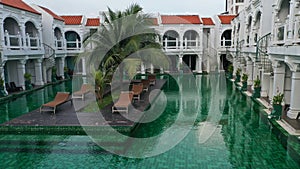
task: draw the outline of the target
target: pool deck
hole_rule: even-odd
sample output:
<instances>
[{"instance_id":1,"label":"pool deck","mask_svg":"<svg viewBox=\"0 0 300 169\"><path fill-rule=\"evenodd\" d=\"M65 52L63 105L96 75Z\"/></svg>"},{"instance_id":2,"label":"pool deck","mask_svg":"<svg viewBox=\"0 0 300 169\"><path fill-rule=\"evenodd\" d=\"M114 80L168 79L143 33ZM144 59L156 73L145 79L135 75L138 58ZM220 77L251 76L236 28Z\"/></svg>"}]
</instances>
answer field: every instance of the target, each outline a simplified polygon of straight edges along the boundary
<instances>
[{"instance_id":1,"label":"pool deck","mask_svg":"<svg viewBox=\"0 0 300 169\"><path fill-rule=\"evenodd\" d=\"M282 115L280 119L275 121L279 124L279 125L291 135L300 135L300 119L291 119L288 117L287 116L287 111L285 110L283 110ZM262 98L253 99L257 101L266 108L266 109L263 110L269 115L271 114L272 105L270 103L268 98L266 98L260 97ZM241 92L243 93L249 97L252 97L252 91L251 86L248 86L246 91ZM236 87L240 90L242 83L237 83ZM231 79L232 83L233 82L235 81Z\"/></svg>"},{"instance_id":2,"label":"pool deck","mask_svg":"<svg viewBox=\"0 0 300 169\"><path fill-rule=\"evenodd\" d=\"M95 102L95 97L93 93L87 93L85 100L75 99L71 102L67 102L61 106L57 107L56 114L53 114L53 112L44 112L40 113L38 109L11 120L0 125L1 126L109 126L124 126L133 127L143 116L143 111L151 104L149 100L149 95L156 97L159 93L160 89L165 85L166 80L162 79L157 79L155 85L150 87L148 91L142 93L140 101L135 100L130 108L128 114L124 113L112 113L111 106L112 108L113 103L111 103L98 112L82 112L82 109L93 102Z\"/></svg>"}]
</instances>

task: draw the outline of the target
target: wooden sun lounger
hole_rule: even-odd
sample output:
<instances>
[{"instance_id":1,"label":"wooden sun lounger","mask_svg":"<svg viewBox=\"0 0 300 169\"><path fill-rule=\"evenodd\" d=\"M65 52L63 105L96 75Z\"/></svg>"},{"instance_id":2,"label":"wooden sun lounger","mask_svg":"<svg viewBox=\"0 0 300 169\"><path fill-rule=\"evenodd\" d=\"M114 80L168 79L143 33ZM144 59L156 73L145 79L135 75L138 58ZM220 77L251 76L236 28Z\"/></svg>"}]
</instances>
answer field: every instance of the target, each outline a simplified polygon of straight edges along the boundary
<instances>
[{"instance_id":1,"label":"wooden sun lounger","mask_svg":"<svg viewBox=\"0 0 300 169\"><path fill-rule=\"evenodd\" d=\"M143 89L144 91L148 91L149 90L150 82L148 79L142 79L141 81L143 85Z\"/></svg>"},{"instance_id":2,"label":"wooden sun lounger","mask_svg":"<svg viewBox=\"0 0 300 169\"><path fill-rule=\"evenodd\" d=\"M132 101L133 97L133 93L132 91L129 91L125 92L121 92L120 96L118 100L112 107L112 113L117 112L121 112L123 111L127 113L128 115L128 108Z\"/></svg>"},{"instance_id":3,"label":"wooden sun lounger","mask_svg":"<svg viewBox=\"0 0 300 169\"><path fill-rule=\"evenodd\" d=\"M42 105L40 108L40 114L43 111L53 111L55 115L56 111L57 106L58 106L69 101L73 101L68 97L70 96L68 92L57 92L56 96L55 96L54 100Z\"/></svg>"},{"instance_id":4,"label":"wooden sun lounger","mask_svg":"<svg viewBox=\"0 0 300 169\"><path fill-rule=\"evenodd\" d=\"M90 86L88 84L84 84L82 85L80 90L73 93L72 94L72 99L75 98L81 98L83 101L86 93L87 94L89 91L90 93Z\"/></svg>"},{"instance_id":5,"label":"wooden sun lounger","mask_svg":"<svg viewBox=\"0 0 300 169\"><path fill-rule=\"evenodd\" d=\"M154 75L148 75L148 80L150 81L150 85L155 85L156 81L156 76Z\"/></svg>"},{"instance_id":6,"label":"wooden sun lounger","mask_svg":"<svg viewBox=\"0 0 300 169\"><path fill-rule=\"evenodd\" d=\"M132 89L133 95L133 99L135 99L140 100L140 96L143 91L143 84L141 83L137 84L133 84Z\"/></svg>"}]
</instances>

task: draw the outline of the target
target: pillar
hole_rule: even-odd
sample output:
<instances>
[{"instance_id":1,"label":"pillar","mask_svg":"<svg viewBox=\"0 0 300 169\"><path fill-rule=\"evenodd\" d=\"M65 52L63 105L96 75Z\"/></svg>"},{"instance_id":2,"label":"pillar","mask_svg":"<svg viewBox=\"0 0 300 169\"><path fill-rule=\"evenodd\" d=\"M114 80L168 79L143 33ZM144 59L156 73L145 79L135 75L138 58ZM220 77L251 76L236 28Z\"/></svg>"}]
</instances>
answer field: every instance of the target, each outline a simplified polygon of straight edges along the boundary
<instances>
[{"instance_id":1,"label":"pillar","mask_svg":"<svg viewBox=\"0 0 300 169\"><path fill-rule=\"evenodd\" d=\"M36 78L35 85L44 85L43 78L42 63L42 59L36 59L34 64L35 68L35 76Z\"/></svg>"},{"instance_id":2,"label":"pillar","mask_svg":"<svg viewBox=\"0 0 300 169\"><path fill-rule=\"evenodd\" d=\"M141 74L145 74L145 66L143 62L141 62Z\"/></svg>"},{"instance_id":3,"label":"pillar","mask_svg":"<svg viewBox=\"0 0 300 169\"><path fill-rule=\"evenodd\" d=\"M288 112L287 111L287 116L292 119L296 119L297 116L300 111L300 79L300 72L292 72L292 82L291 91L290 108Z\"/></svg>"},{"instance_id":4,"label":"pillar","mask_svg":"<svg viewBox=\"0 0 300 169\"><path fill-rule=\"evenodd\" d=\"M202 73L202 55L198 55L198 56L196 60L196 70L198 73Z\"/></svg>"},{"instance_id":5,"label":"pillar","mask_svg":"<svg viewBox=\"0 0 300 169\"><path fill-rule=\"evenodd\" d=\"M18 82L19 82L18 86L21 86L25 91L25 79L24 81L25 68L26 60L19 60L19 62L17 64L17 70Z\"/></svg>"},{"instance_id":6,"label":"pillar","mask_svg":"<svg viewBox=\"0 0 300 169\"><path fill-rule=\"evenodd\" d=\"M58 76L62 76L60 77L64 78L64 72L65 58L64 57L60 57L59 59L58 57Z\"/></svg>"},{"instance_id":7,"label":"pillar","mask_svg":"<svg viewBox=\"0 0 300 169\"><path fill-rule=\"evenodd\" d=\"M277 63L276 62L273 68L274 72L274 76L273 91L273 96L278 94L279 93L283 93L284 91L284 87L285 71L285 64L279 63L279 61L276 61Z\"/></svg>"},{"instance_id":8,"label":"pillar","mask_svg":"<svg viewBox=\"0 0 300 169\"><path fill-rule=\"evenodd\" d=\"M293 33L294 29L294 24L295 8L295 4L296 4L295 0L291 0L290 2L290 6L289 17L287 31L287 44L290 44L288 45L292 44L293 39L294 37Z\"/></svg>"},{"instance_id":9,"label":"pillar","mask_svg":"<svg viewBox=\"0 0 300 169\"><path fill-rule=\"evenodd\" d=\"M261 84L261 97L267 97L269 95L270 85L270 80L271 76L270 78L271 74L269 73L262 73Z\"/></svg>"},{"instance_id":10,"label":"pillar","mask_svg":"<svg viewBox=\"0 0 300 169\"><path fill-rule=\"evenodd\" d=\"M247 58L246 65L246 74L248 74L248 82L247 80L248 85L252 85L253 81L253 78L255 79L257 77L253 77L253 69L253 63L250 58Z\"/></svg>"},{"instance_id":11,"label":"pillar","mask_svg":"<svg viewBox=\"0 0 300 169\"><path fill-rule=\"evenodd\" d=\"M184 64L183 63L183 59L182 61L183 56L181 55L179 55L179 61L178 66L178 70L180 70L180 65Z\"/></svg>"}]
</instances>

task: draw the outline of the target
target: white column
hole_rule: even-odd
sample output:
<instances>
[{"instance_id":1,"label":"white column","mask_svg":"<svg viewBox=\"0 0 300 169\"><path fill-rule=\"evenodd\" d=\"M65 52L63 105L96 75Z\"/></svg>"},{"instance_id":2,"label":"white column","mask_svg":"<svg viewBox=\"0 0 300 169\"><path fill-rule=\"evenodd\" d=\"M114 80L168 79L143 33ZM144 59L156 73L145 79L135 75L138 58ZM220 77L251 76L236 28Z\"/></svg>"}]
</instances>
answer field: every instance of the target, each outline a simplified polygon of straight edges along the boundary
<instances>
[{"instance_id":1,"label":"white column","mask_svg":"<svg viewBox=\"0 0 300 169\"><path fill-rule=\"evenodd\" d=\"M259 67L258 63L255 63L254 61L253 70L253 77L255 80L258 75L259 77Z\"/></svg>"},{"instance_id":2,"label":"white column","mask_svg":"<svg viewBox=\"0 0 300 169\"><path fill-rule=\"evenodd\" d=\"M34 64L35 66L35 76L36 78L35 85L44 85L42 73L43 73L42 70L42 59L36 59Z\"/></svg>"},{"instance_id":3,"label":"white column","mask_svg":"<svg viewBox=\"0 0 300 169\"><path fill-rule=\"evenodd\" d=\"M150 71L152 75L154 72L154 67L152 63L150 65Z\"/></svg>"},{"instance_id":4,"label":"white column","mask_svg":"<svg viewBox=\"0 0 300 169\"><path fill-rule=\"evenodd\" d=\"M261 83L261 97L267 97L269 95L270 85L270 73L264 73L262 74Z\"/></svg>"},{"instance_id":5,"label":"white column","mask_svg":"<svg viewBox=\"0 0 300 169\"><path fill-rule=\"evenodd\" d=\"M296 3L295 0L291 0L290 3L290 9L289 14L288 27L287 34L288 32L287 37L287 43L290 44L292 43L293 39L293 33L294 25L294 21L295 11L294 13L295 6L294 4Z\"/></svg>"},{"instance_id":6,"label":"white column","mask_svg":"<svg viewBox=\"0 0 300 169\"><path fill-rule=\"evenodd\" d=\"M58 57L58 76L60 76L64 78L64 72L65 58L64 57L60 57L59 59Z\"/></svg>"},{"instance_id":7,"label":"white column","mask_svg":"<svg viewBox=\"0 0 300 169\"><path fill-rule=\"evenodd\" d=\"M25 79L24 81L25 68L26 60L19 60L19 62L17 64L17 70L18 82L19 82L18 86L21 86L25 91Z\"/></svg>"},{"instance_id":8,"label":"white column","mask_svg":"<svg viewBox=\"0 0 300 169\"><path fill-rule=\"evenodd\" d=\"M273 92L273 96L278 94L278 92L281 93L285 92L284 91L284 87L285 71L285 66L286 65L277 63L273 68L274 72L274 77Z\"/></svg>"},{"instance_id":9,"label":"white column","mask_svg":"<svg viewBox=\"0 0 300 169\"><path fill-rule=\"evenodd\" d=\"M145 66L143 62L141 62L141 73L144 74L145 74Z\"/></svg>"},{"instance_id":10,"label":"white column","mask_svg":"<svg viewBox=\"0 0 300 169\"><path fill-rule=\"evenodd\" d=\"M253 63L250 58L247 58L246 65L246 74L248 74L248 82L247 80L248 85L252 85L253 81L253 78L256 79L256 77L253 77Z\"/></svg>"},{"instance_id":11,"label":"white column","mask_svg":"<svg viewBox=\"0 0 300 169\"><path fill-rule=\"evenodd\" d=\"M273 92L274 80L274 76L270 76L270 80L269 93L269 100L271 103L273 96Z\"/></svg>"},{"instance_id":12,"label":"white column","mask_svg":"<svg viewBox=\"0 0 300 169\"><path fill-rule=\"evenodd\" d=\"M296 119L297 116L300 111L300 72L292 72L292 84L291 91L290 108L288 112L287 111L287 116L292 119Z\"/></svg>"},{"instance_id":13,"label":"white column","mask_svg":"<svg viewBox=\"0 0 300 169\"><path fill-rule=\"evenodd\" d=\"M179 55L179 61L178 65L178 69L179 71L180 67L179 65L182 64L183 64L182 56L183 57L182 55Z\"/></svg>"},{"instance_id":14,"label":"white column","mask_svg":"<svg viewBox=\"0 0 300 169\"><path fill-rule=\"evenodd\" d=\"M86 62L84 57L80 58L82 59L82 75L84 75L85 77L86 73Z\"/></svg>"},{"instance_id":15,"label":"white column","mask_svg":"<svg viewBox=\"0 0 300 169\"><path fill-rule=\"evenodd\" d=\"M21 48L26 48L29 46L26 46L26 35L25 28L26 30L25 25L24 23L20 23L19 28L20 26L20 32L21 30L20 35L22 39L21 42L22 40L23 46L22 45L22 44L19 45L23 47Z\"/></svg>"},{"instance_id":16,"label":"white column","mask_svg":"<svg viewBox=\"0 0 300 169\"><path fill-rule=\"evenodd\" d=\"M198 55L196 62L197 66L197 71L198 73L202 73L202 55Z\"/></svg>"}]
</instances>

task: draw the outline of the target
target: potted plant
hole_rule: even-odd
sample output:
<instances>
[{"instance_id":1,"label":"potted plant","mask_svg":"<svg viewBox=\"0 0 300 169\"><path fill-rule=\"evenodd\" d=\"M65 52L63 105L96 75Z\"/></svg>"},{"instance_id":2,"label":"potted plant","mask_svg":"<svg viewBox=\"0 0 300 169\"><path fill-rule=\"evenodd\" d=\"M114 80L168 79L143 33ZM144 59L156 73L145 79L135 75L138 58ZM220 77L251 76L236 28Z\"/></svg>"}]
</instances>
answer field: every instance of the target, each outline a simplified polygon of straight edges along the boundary
<instances>
[{"instance_id":1,"label":"potted plant","mask_svg":"<svg viewBox=\"0 0 300 169\"><path fill-rule=\"evenodd\" d=\"M244 91L248 90L247 89L247 85L248 75L244 73L242 77L242 86L241 90Z\"/></svg>"},{"instance_id":2,"label":"potted plant","mask_svg":"<svg viewBox=\"0 0 300 169\"><path fill-rule=\"evenodd\" d=\"M255 98L260 98L261 86L261 82L258 76L257 77L254 81L254 89L252 97Z\"/></svg>"},{"instance_id":3,"label":"potted plant","mask_svg":"<svg viewBox=\"0 0 300 169\"><path fill-rule=\"evenodd\" d=\"M64 78L66 79L70 79L70 77L68 73L69 71L67 67L64 67Z\"/></svg>"},{"instance_id":4,"label":"potted plant","mask_svg":"<svg viewBox=\"0 0 300 169\"><path fill-rule=\"evenodd\" d=\"M235 81L236 83L240 82L241 74L240 76L241 70L239 67L236 71L236 77Z\"/></svg>"},{"instance_id":5,"label":"potted plant","mask_svg":"<svg viewBox=\"0 0 300 169\"><path fill-rule=\"evenodd\" d=\"M56 73L57 69L54 65L54 67L52 67L52 74L51 78L52 82L56 82L57 80L56 75L57 77Z\"/></svg>"},{"instance_id":6,"label":"potted plant","mask_svg":"<svg viewBox=\"0 0 300 169\"><path fill-rule=\"evenodd\" d=\"M33 88L31 83L31 79L32 75L30 73L26 73L24 74L25 82L25 89L28 90L32 89Z\"/></svg>"},{"instance_id":7,"label":"potted plant","mask_svg":"<svg viewBox=\"0 0 300 169\"><path fill-rule=\"evenodd\" d=\"M272 101L273 110L271 114L271 115L276 117L280 117L282 112L282 106L284 95L283 93L277 92L277 95L274 95Z\"/></svg>"},{"instance_id":8,"label":"potted plant","mask_svg":"<svg viewBox=\"0 0 300 169\"><path fill-rule=\"evenodd\" d=\"M233 75L233 71L234 69L232 64L230 65L229 65L227 70L228 72L228 78L231 79L232 79Z\"/></svg>"},{"instance_id":9,"label":"potted plant","mask_svg":"<svg viewBox=\"0 0 300 169\"><path fill-rule=\"evenodd\" d=\"M8 96L7 95L6 91L5 93L4 85L4 81L2 77L0 77L0 97Z\"/></svg>"}]
</instances>

